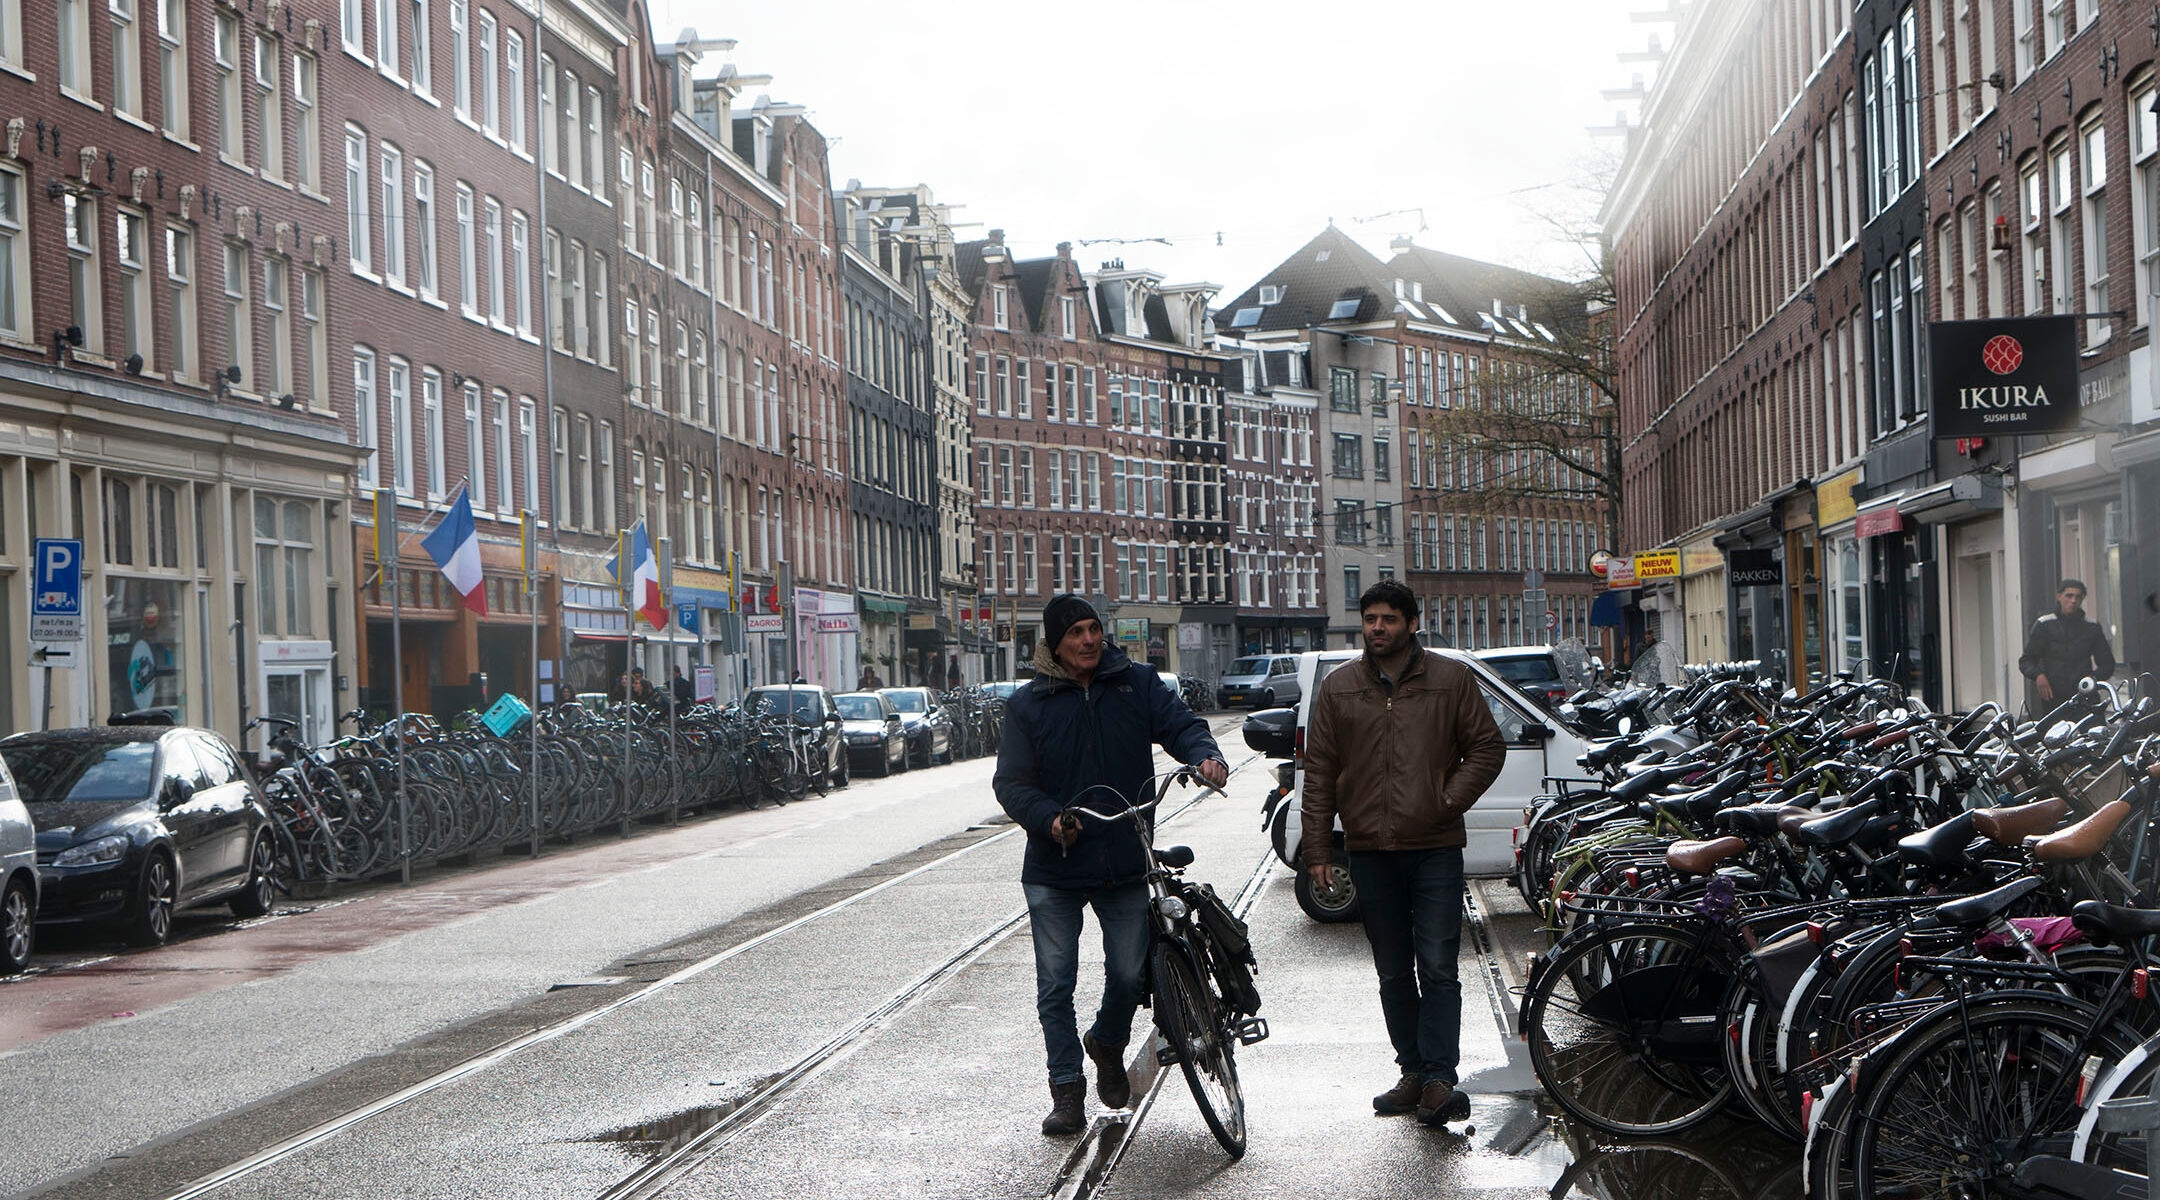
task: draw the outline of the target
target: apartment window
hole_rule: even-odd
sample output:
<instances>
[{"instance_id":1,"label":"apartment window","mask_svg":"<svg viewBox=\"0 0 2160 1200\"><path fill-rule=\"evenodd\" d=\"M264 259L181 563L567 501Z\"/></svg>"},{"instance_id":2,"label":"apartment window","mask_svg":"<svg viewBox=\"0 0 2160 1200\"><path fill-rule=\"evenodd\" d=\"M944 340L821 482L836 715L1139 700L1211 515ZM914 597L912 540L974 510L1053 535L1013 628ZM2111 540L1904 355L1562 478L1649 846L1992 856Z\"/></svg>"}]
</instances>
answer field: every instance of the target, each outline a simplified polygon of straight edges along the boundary
<instances>
[{"instance_id":1,"label":"apartment window","mask_svg":"<svg viewBox=\"0 0 2160 1200\"><path fill-rule=\"evenodd\" d=\"M398 40L398 14L399 0L375 0L374 8L376 64L382 72L395 78L400 59Z\"/></svg>"},{"instance_id":2,"label":"apartment window","mask_svg":"<svg viewBox=\"0 0 2160 1200\"><path fill-rule=\"evenodd\" d=\"M513 150L523 152L525 148L525 96L524 41L516 31L505 31L505 81L507 92L507 138Z\"/></svg>"},{"instance_id":3,"label":"apartment window","mask_svg":"<svg viewBox=\"0 0 2160 1200\"><path fill-rule=\"evenodd\" d=\"M642 370L643 359L637 343L640 326L640 312L638 304L634 298L626 297L624 304L625 352L625 387L632 401L639 404L644 402Z\"/></svg>"},{"instance_id":4,"label":"apartment window","mask_svg":"<svg viewBox=\"0 0 2160 1200\"><path fill-rule=\"evenodd\" d=\"M643 226L645 257L655 263L660 261L657 218L655 172L651 161L643 161L640 170L640 186L641 218Z\"/></svg>"},{"instance_id":5,"label":"apartment window","mask_svg":"<svg viewBox=\"0 0 2160 1200\"><path fill-rule=\"evenodd\" d=\"M556 64L549 55L541 53L536 67L538 88L538 108L536 120L541 166L550 173L561 175L560 144L563 132L558 115L558 108L555 97L558 80Z\"/></svg>"},{"instance_id":6,"label":"apartment window","mask_svg":"<svg viewBox=\"0 0 2160 1200\"><path fill-rule=\"evenodd\" d=\"M538 491L538 450L536 434L536 411L534 401L528 397L520 397L518 403L521 469L523 473L522 486L523 507L537 517L540 511Z\"/></svg>"},{"instance_id":7,"label":"apartment window","mask_svg":"<svg viewBox=\"0 0 2160 1200\"><path fill-rule=\"evenodd\" d=\"M348 200L348 222L347 239L351 264L355 271L366 272L370 270L371 227L369 218L366 134L355 127L348 126L346 132L346 188Z\"/></svg>"},{"instance_id":8,"label":"apartment window","mask_svg":"<svg viewBox=\"0 0 2160 1200\"><path fill-rule=\"evenodd\" d=\"M218 12L215 19L214 58L217 74L217 114L218 150L223 157L235 163L244 162L244 122L242 111L240 68L240 27L237 15L231 12Z\"/></svg>"},{"instance_id":9,"label":"apartment window","mask_svg":"<svg viewBox=\"0 0 2160 1200\"><path fill-rule=\"evenodd\" d=\"M416 92L427 96L431 91L430 26L428 0L404 0L410 35L408 77Z\"/></svg>"},{"instance_id":10,"label":"apartment window","mask_svg":"<svg viewBox=\"0 0 2160 1200\"><path fill-rule=\"evenodd\" d=\"M650 403L656 407L662 406L661 355L658 306L654 303L649 305L645 313L645 332L647 361L646 382L651 391ZM633 327L629 332L633 340L637 331Z\"/></svg>"},{"instance_id":11,"label":"apartment window","mask_svg":"<svg viewBox=\"0 0 2160 1200\"><path fill-rule=\"evenodd\" d=\"M387 375L395 491L402 497L414 497L415 479L412 439L413 418L409 363L397 356L389 360Z\"/></svg>"},{"instance_id":12,"label":"apartment window","mask_svg":"<svg viewBox=\"0 0 2160 1200\"><path fill-rule=\"evenodd\" d=\"M615 477L612 432L612 423L602 420L597 440L600 491L599 500L601 521L599 528L611 530L619 527L615 496Z\"/></svg>"},{"instance_id":13,"label":"apartment window","mask_svg":"<svg viewBox=\"0 0 2160 1200\"><path fill-rule=\"evenodd\" d=\"M674 354L676 362L676 403L678 411L686 419L692 416L691 375L691 363L689 351L689 337L686 325L681 322L675 322Z\"/></svg>"},{"instance_id":14,"label":"apartment window","mask_svg":"<svg viewBox=\"0 0 2160 1200\"><path fill-rule=\"evenodd\" d=\"M452 102L456 114L469 120L471 115L471 70L469 32L469 0L449 0L450 46L453 77Z\"/></svg>"},{"instance_id":15,"label":"apartment window","mask_svg":"<svg viewBox=\"0 0 2160 1200\"><path fill-rule=\"evenodd\" d=\"M297 54L293 56L294 78L294 102L298 120L298 150L299 158L297 181L302 188L319 191L321 184L319 164L320 160L319 113L317 101L318 75L317 61L311 55Z\"/></svg>"},{"instance_id":16,"label":"apartment window","mask_svg":"<svg viewBox=\"0 0 2160 1200\"><path fill-rule=\"evenodd\" d=\"M342 41L345 48L355 55L364 57L366 53L364 30L364 0L340 0L340 18Z\"/></svg>"},{"instance_id":17,"label":"apartment window","mask_svg":"<svg viewBox=\"0 0 2160 1200\"><path fill-rule=\"evenodd\" d=\"M669 189L671 246L671 257L669 265L679 274L687 275L687 241L688 231L686 218L684 188L679 180L671 180Z\"/></svg>"},{"instance_id":18,"label":"apartment window","mask_svg":"<svg viewBox=\"0 0 2160 1200\"><path fill-rule=\"evenodd\" d=\"M139 212L120 208L116 223L116 258L120 271L121 330L122 336L119 352L122 357L140 356L142 369L149 369L154 359L151 293L147 238L147 217Z\"/></svg>"},{"instance_id":19,"label":"apartment window","mask_svg":"<svg viewBox=\"0 0 2160 1200\"><path fill-rule=\"evenodd\" d=\"M479 63L480 121L483 130L491 136L498 135L500 113L500 97L498 83L496 49L497 23L490 11L482 9L477 13L476 48Z\"/></svg>"},{"instance_id":20,"label":"apartment window","mask_svg":"<svg viewBox=\"0 0 2160 1200\"><path fill-rule=\"evenodd\" d=\"M2069 312L2077 294L2076 282L2072 276L2072 244L2076 193L2074 176L2075 170L2071 149L2066 143L2051 151L2049 163L2051 195L2049 289L2053 313Z\"/></svg>"},{"instance_id":21,"label":"apartment window","mask_svg":"<svg viewBox=\"0 0 2160 1200\"><path fill-rule=\"evenodd\" d=\"M486 222L484 251L489 320L499 326L506 322L506 295L504 273L503 213L499 202L491 197L485 201Z\"/></svg>"},{"instance_id":22,"label":"apartment window","mask_svg":"<svg viewBox=\"0 0 2160 1200\"><path fill-rule=\"evenodd\" d=\"M2136 305L2135 320L2140 326L2151 323L2152 293L2160 286L2160 117L2152 112L2154 103L2160 100L2160 92L2150 82L2135 91L2130 101L2131 168L2133 249L2138 284L2132 287Z\"/></svg>"},{"instance_id":23,"label":"apartment window","mask_svg":"<svg viewBox=\"0 0 2160 1200\"><path fill-rule=\"evenodd\" d=\"M698 196L691 195L688 202L689 230L688 241L690 282L695 286L703 288L705 284L705 231L702 205Z\"/></svg>"},{"instance_id":24,"label":"apartment window","mask_svg":"<svg viewBox=\"0 0 2160 1200\"><path fill-rule=\"evenodd\" d=\"M475 205L475 195L469 186L461 182L457 186L457 213L461 291L461 304L466 316L479 317L478 268L478 256Z\"/></svg>"},{"instance_id":25,"label":"apartment window","mask_svg":"<svg viewBox=\"0 0 2160 1200\"><path fill-rule=\"evenodd\" d=\"M565 256L565 268L569 277L565 286L565 302L570 329L569 349L580 358L591 358L589 311L586 290L585 252L581 243L570 241Z\"/></svg>"},{"instance_id":26,"label":"apartment window","mask_svg":"<svg viewBox=\"0 0 2160 1200\"><path fill-rule=\"evenodd\" d=\"M585 134L587 165L586 169L593 193L599 197L604 191L604 140L602 132L602 109L600 91L595 87L585 87Z\"/></svg>"},{"instance_id":27,"label":"apartment window","mask_svg":"<svg viewBox=\"0 0 2160 1200\"><path fill-rule=\"evenodd\" d=\"M304 268L300 273L302 300L301 312L305 345L305 354L309 372L308 394L311 406L327 411L329 407L327 351L327 341L323 323L323 274L319 271Z\"/></svg>"},{"instance_id":28,"label":"apartment window","mask_svg":"<svg viewBox=\"0 0 2160 1200\"><path fill-rule=\"evenodd\" d=\"M227 243L225 247L224 296L224 317L228 337L229 365L241 368L242 376L239 386L251 390L255 383L252 377L252 317L249 301L250 252L245 244Z\"/></svg>"},{"instance_id":29,"label":"apartment window","mask_svg":"<svg viewBox=\"0 0 2160 1200\"><path fill-rule=\"evenodd\" d=\"M2109 259L2108 218L2106 200L2107 171L2104 128L2096 118L2081 131L2084 179L2082 244L2084 248L2085 312L2106 313L2112 311L2108 265ZM2111 323L2105 319L2086 321L2086 341L2088 345L2106 340L2111 334Z\"/></svg>"},{"instance_id":30,"label":"apartment window","mask_svg":"<svg viewBox=\"0 0 2160 1200\"><path fill-rule=\"evenodd\" d=\"M376 360L373 351L365 347L355 346L353 364L356 430L359 447L368 452L361 460L358 474L362 484L374 485L377 481L378 414L376 392Z\"/></svg>"},{"instance_id":31,"label":"apartment window","mask_svg":"<svg viewBox=\"0 0 2160 1200\"><path fill-rule=\"evenodd\" d=\"M999 330L1010 330L1008 290L1004 285L995 285L992 289L992 310L993 328Z\"/></svg>"},{"instance_id":32,"label":"apartment window","mask_svg":"<svg viewBox=\"0 0 2160 1200\"><path fill-rule=\"evenodd\" d=\"M592 344L595 348L599 364L604 367L612 366L612 342L610 338L608 323L610 308L608 277L608 259L604 252L596 250L591 253L591 268L590 272L592 305Z\"/></svg>"},{"instance_id":33,"label":"apartment window","mask_svg":"<svg viewBox=\"0 0 2160 1200\"><path fill-rule=\"evenodd\" d=\"M1376 433L1373 442L1373 471L1375 481L1387 481L1391 479L1391 449L1388 431L1383 430Z\"/></svg>"},{"instance_id":34,"label":"apartment window","mask_svg":"<svg viewBox=\"0 0 2160 1200\"><path fill-rule=\"evenodd\" d=\"M382 258L384 280L392 285L403 286L405 282L405 230L402 223L403 210L403 154L389 142L383 142L380 153L380 177L384 252Z\"/></svg>"},{"instance_id":35,"label":"apartment window","mask_svg":"<svg viewBox=\"0 0 2160 1200\"><path fill-rule=\"evenodd\" d=\"M532 332L532 306L530 282L530 262L528 221L522 212L513 212L511 219L511 250L512 258L511 281L515 296L515 327L521 335L530 336Z\"/></svg>"},{"instance_id":36,"label":"apartment window","mask_svg":"<svg viewBox=\"0 0 2160 1200\"><path fill-rule=\"evenodd\" d=\"M1078 332L1077 311L1076 299L1071 296L1062 296L1060 300L1060 320L1062 339L1068 341L1076 341Z\"/></svg>"},{"instance_id":37,"label":"apartment window","mask_svg":"<svg viewBox=\"0 0 2160 1200\"><path fill-rule=\"evenodd\" d=\"M706 338L701 332L693 335L693 390L695 399L694 416L700 424L710 424L712 420L711 403L711 376L708 370L708 355Z\"/></svg>"},{"instance_id":38,"label":"apartment window","mask_svg":"<svg viewBox=\"0 0 2160 1200\"><path fill-rule=\"evenodd\" d=\"M476 509L487 509L486 464L481 390L477 383L469 382L464 385L462 396L465 428L467 488L471 506Z\"/></svg>"},{"instance_id":39,"label":"apartment window","mask_svg":"<svg viewBox=\"0 0 2160 1200\"><path fill-rule=\"evenodd\" d=\"M2045 244L2043 235L2044 185L2037 159L2029 159L2020 171L2020 190L2022 205L2021 219L2023 236L2023 315L2035 315L2047 311Z\"/></svg>"},{"instance_id":40,"label":"apartment window","mask_svg":"<svg viewBox=\"0 0 2160 1200\"><path fill-rule=\"evenodd\" d=\"M1338 433L1334 435L1333 475L1338 478L1363 478L1362 440L1356 434Z\"/></svg>"},{"instance_id":41,"label":"apartment window","mask_svg":"<svg viewBox=\"0 0 2160 1200\"><path fill-rule=\"evenodd\" d=\"M166 273L170 299L171 348L168 358L171 374L176 381L191 381L197 378L196 351L196 301L194 287L194 239L191 231L168 224L165 231ZM17 178L0 172L0 229L4 229L5 198L8 185ZM0 247L0 270L5 270L8 256L4 247ZM9 288L0 287L0 292L12 292ZM0 313L0 323L4 323L4 313Z\"/></svg>"},{"instance_id":42,"label":"apartment window","mask_svg":"<svg viewBox=\"0 0 2160 1200\"><path fill-rule=\"evenodd\" d=\"M91 92L90 47L91 32L90 17L91 0L58 0L56 48L58 61L58 82L63 91L88 98Z\"/></svg>"},{"instance_id":43,"label":"apartment window","mask_svg":"<svg viewBox=\"0 0 2160 1200\"><path fill-rule=\"evenodd\" d=\"M284 138L282 130L283 101L280 95L280 43L271 37L259 35L254 39L254 71L257 106L258 147L260 158L259 167L264 177L273 180L281 179L284 173Z\"/></svg>"},{"instance_id":44,"label":"apartment window","mask_svg":"<svg viewBox=\"0 0 2160 1200\"><path fill-rule=\"evenodd\" d=\"M273 398L284 396L291 390L292 372L292 330L288 291L290 265L282 258L266 256L264 264L264 282L263 303L269 323L269 351L270 373L262 393Z\"/></svg>"},{"instance_id":45,"label":"apartment window","mask_svg":"<svg viewBox=\"0 0 2160 1200\"><path fill-rule=\"evenodd\" d=\"M183 141L189 137L189 117L187 75L187 17L186 0L157 0L159 28L160 123L164 131ZM15 1L0 5L6 11L0 14L0 59L19 63L19 54L13 52L12 40L19 8Z\"/></svg>"},{"instance_id":46,"label":"apartment window","mask_svg":"<svg viewBox=\"0 0 2160 1200\"><path fill-rule=\"evenodd\" d=\"M64 197L64 216L70 285L70 306L69 323L81 330L83 351L103 355L102 328L102 287L97 206L95 200L70 194Z\"/></svg>"},{"instance_id":47,"label":"apartment window","mask_svg":"<svg viewBox=\"0 0 2160 1200\"><path fill-rule=\"evenodd\" d=\"M629 146L620 146L618 150L618 171L619 195L621 199L621 245L626 253L635 254L639 252L636 222L637 218L635 202L635 160Z\"/></svg>"},{"instance_id":48,"label":"apartment window","mask_svg":"<svg viewBox=\"0 0 2160 1200\"><path fill-rule=\"evenodd\" d=\"M1342 367L1332 367L1330 371L1329 389L1330 405L1332 411L1354 413L1358 411L1358 377L1356 371Z\"/></svg>"},{"instance_id":49,"label":"apartment window","mask_svg":"<svg viewBox=\"0 0 2160 1200\"><path fill-rule=\"evenodd\" d=\"M431 367L423 370L421 391L422 405L419 457L424 464L427 493L429 500L439 500L446 494L447 474L444 433L443 394L443 376L439 370Z\"/></svg>"},{"instance_id":50,"label":"apartment window","mask_svg":"<svg viewBox=\"0 0 2160 1200\"><path fill-rule=\"evenodd\" d=\"M311 596L315 579L312 568L312 505L298 501L279 502L258 494L254 506L254 543L256 562L259 634L305 637L313 633Z\"/></svg>"},{"instance_id":51,"label":"apartment window","mask_svg":"<svg viewBox=\"0 0 2160 1200\"><path fill-rule=\"evenodd\" d=\"M413 173L414 229L416 237L415 281L420 295L434 299L438 291L436 256L435 177L432 167L424 162L416 160Z\"/></svg>"}]
</instances>

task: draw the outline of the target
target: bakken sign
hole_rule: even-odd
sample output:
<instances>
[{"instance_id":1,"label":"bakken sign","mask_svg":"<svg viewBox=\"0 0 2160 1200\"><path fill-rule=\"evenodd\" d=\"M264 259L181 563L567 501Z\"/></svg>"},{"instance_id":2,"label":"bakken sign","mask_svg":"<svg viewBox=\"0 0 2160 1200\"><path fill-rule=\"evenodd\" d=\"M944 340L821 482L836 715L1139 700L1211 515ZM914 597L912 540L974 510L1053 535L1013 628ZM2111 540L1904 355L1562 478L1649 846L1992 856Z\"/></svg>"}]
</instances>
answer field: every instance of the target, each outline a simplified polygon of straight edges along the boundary
<instances>
[{"instance_id":1,"label":"bakken sign","mask_svg":"<svg viewBox=\"0 0 2160 1200\"><path fill-rule=\"evenodd\" d=\"M1937 438L1984 437L2057 432L2074 428L2079 419L2077 317L2050 316L1931 323L1929 365L1932 394L1932 435Z\"/></svg>"}]
</instances>

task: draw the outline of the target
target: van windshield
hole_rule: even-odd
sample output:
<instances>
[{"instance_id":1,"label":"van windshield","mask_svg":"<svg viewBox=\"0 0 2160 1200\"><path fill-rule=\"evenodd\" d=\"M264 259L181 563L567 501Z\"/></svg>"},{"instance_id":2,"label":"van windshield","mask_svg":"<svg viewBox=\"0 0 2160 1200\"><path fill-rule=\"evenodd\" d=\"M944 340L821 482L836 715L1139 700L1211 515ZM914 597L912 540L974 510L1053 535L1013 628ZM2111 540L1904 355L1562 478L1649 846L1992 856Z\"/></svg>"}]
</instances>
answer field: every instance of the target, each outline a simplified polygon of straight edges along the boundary
<instances>
[{"instance_id":1,"label":"van windshield","mask_svg":"<svg viewBox=\"0 0 2160 1200\"><path fill-rule=\"evenodd\" d=\"M1229 676L1241 676L1262 675L1267 673L1270 659L1263 657L1252 657L1235 660L1225 674Z\"/></svg>"}]
</instances>

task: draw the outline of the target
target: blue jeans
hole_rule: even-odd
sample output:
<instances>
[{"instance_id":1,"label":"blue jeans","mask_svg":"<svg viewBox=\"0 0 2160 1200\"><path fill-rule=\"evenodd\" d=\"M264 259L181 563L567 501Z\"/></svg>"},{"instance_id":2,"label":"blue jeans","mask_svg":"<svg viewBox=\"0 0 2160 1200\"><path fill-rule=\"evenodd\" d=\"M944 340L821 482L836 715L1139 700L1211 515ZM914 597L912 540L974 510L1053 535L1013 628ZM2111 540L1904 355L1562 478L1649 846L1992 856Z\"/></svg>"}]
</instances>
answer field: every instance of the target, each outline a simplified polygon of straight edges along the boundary
<instances>
[{"instance_id":1,"label":"blue jeans","mask_svg":"<svg viewBox=\"0 0 2160 1200\"><path fill-rule=\"evenodd\" d=\"M1097 889L1069 889L1037 884L1022 884L1029 910L1036 967L1038 1014L1046 1045L1049 1080L1053 1084L1081 1081L1084 1059L1074 1004L1083 909L1092 905L1102 930L1105 959L1105 989L1091 1032L1102 1046L1121 1047L1128 1041L1134 1014L1143 992L1150 933L1147 917L1148 891L1144 882Z\"/></svg>"},{"instance_id":2,"label":"blue jeans","mask_svg":"<svg viewBox=\"0 0 2160 1200\"><path fill-rule=\"evenodd\" d=\"M1455 1085L1460 1052L1461 992L1457 963L1464 892L1463 852L1460 848L1426 850L1348 852L1346 863L1362 907L1363 922L1376 966L1385 1023L1401 1072Z\"/></svg>"}]
</instances>

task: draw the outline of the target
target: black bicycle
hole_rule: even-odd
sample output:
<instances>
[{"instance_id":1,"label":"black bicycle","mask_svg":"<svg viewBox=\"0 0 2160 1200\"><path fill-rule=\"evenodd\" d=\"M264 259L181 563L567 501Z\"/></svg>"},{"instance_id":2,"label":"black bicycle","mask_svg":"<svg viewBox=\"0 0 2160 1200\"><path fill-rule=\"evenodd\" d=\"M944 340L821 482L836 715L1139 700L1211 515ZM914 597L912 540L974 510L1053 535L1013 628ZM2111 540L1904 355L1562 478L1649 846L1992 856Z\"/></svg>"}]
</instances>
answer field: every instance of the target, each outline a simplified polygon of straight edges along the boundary
<instances>
[{"instance_id":1,"label":"black bicycle","mask_svg":"<svg viewBox=\"0 0 2160 1200\"><path fill-rule=\"evenodd\" d=\"M1179 1065L1210 1132L1234 1160L1247 1150L1245 1105L1233 1055L1239 1045L1252 1045L1268 1036L1266 1021L1254 1015L1260 1003L1251 973L1255 964L1245 926L1207 884L1187 882L1181 873L1196 857L1190 846L1153 847L1151 813L1161 805L1173 780L1192 782L1198 778L1191 768L1182 768L1151 777L1154 799L1110 814L1075 805L1065 810L1107 821L1128 820L1152 853L1147 877L1151 939L1149 962L1150 1004L1162 1044L1156 1056L1159 1066Z\"/></svg>"}]
</instances>

